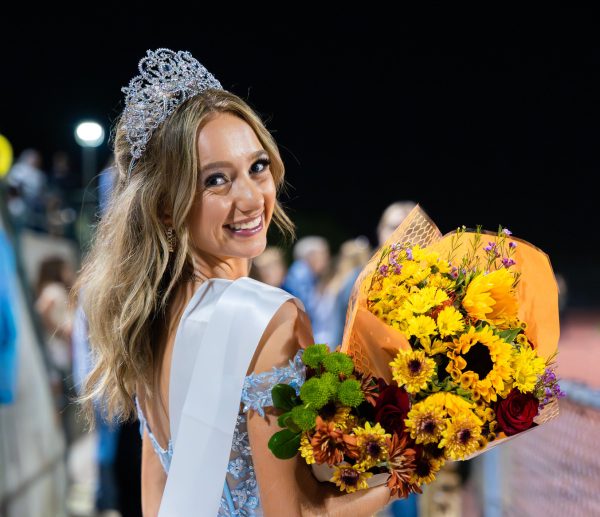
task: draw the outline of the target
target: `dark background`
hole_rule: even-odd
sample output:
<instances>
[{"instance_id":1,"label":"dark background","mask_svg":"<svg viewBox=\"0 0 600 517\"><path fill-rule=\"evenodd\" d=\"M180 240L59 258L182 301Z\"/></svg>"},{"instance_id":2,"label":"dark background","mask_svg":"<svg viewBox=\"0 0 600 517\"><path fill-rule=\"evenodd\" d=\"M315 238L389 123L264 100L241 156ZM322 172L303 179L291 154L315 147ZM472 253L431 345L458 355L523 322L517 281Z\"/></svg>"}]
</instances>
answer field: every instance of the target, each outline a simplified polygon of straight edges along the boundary
<instances>
[{"instance_id":1,"label":"dark background","mask_svg":"<svg viewBox=\"0 0 600 517\"><path fill-rule=\"evenodd\" d=\"M567 278L571 306L600 305L597 172L600 166L597 144L600 134L600 29L593 11L555 10L550 20L510 13L441 13L416 16L405 13L361 12L326 17L319 13L296 12L290 3L286 20L267 20L260 9L233 22L226 4L217 16L200 10L180 12L184 6L160 4L165 16L139 15L154 8L78 14L51 13L4 21L0 130L12 142L16 155L27 146L41 149L48 167L53 150L67 150L79 169L80 152L72 137L76 123L85 117L95 119L108 129L123 108L121 90L137 72L137 63L147 50L163 47L188 50L220 80L223 86L244 98L261 114L280 145L290 187L286 203L301 235L316 233L329 237L334 252L342 241L363 233L375 244L375 227L382 210L392 201L409 198L420 203L444 233L462 224L494 230L501 224L548 253L555 269ZM99 169L108 161L110 147L108 143L99 149Z\"/></svg>"}]
</instances>

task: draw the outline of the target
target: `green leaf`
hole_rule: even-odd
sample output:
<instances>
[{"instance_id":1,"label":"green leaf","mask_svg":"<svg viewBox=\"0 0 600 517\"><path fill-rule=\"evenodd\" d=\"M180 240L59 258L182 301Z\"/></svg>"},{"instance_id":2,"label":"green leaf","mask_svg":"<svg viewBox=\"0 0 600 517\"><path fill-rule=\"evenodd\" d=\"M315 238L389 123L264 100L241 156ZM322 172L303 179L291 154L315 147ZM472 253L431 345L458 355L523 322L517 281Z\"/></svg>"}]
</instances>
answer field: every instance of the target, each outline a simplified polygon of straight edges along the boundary
<instances>
[{"instance_id":1,"label":"green leaf","mask_svg":"<svg viewBox=\"0 0 600 517\"><path fill-rule=\"evenodd\" d=\"M522 330L521 328L517 328L515 329L508 329L510 330L501 331L498 335L505 341L509 343L513 343L517 336Z\"/></svg>"},{"instance_id":2,"label":"green leaf","mask_svg":"<svg viewBox=\"0 0 600 517\"><path fill-rule=\"evenodd\" d=\"M286 420L288 418L291 416L291 412L289 411L282 414L278 417L278 423L279 427L283 428L287 427Z\"/></svg>"},{"instance_id":3,"label":"green leaf","mask_svg":"<svg viewBox=\"0 0 600 517\"><path fill-rule=\"evenodd\" d=\"M285 411L289 411L298 404L298 400L294 388L286 384L278 384L273 387L271 392L272 396L273 402L274 407Z\"/></svg>"},{"instance_id":4,"label":"green leaf","mask_svg":"<svg viewBox=\"0 0 600 517\"><path fill-rule=\"evenodd\" d=\"M300 446L301 433L295 433L287 429L285 429L274 434L269 441L268 446L275 456L280 459L291 459L296 455Z\"/></svg>"},{"instance_id":5,"label":"green leaf","mask_svg":"<svg viewBox=\"0 0 600 517\"><path fill-rule=\"evenodd\" d=\"M292 432L297 433L301 432L302 430L298 425L293 419L293 418L290 413L290 416L285 419L285 423L287 428L292 431Z\"/></svg>"}]
</instances>

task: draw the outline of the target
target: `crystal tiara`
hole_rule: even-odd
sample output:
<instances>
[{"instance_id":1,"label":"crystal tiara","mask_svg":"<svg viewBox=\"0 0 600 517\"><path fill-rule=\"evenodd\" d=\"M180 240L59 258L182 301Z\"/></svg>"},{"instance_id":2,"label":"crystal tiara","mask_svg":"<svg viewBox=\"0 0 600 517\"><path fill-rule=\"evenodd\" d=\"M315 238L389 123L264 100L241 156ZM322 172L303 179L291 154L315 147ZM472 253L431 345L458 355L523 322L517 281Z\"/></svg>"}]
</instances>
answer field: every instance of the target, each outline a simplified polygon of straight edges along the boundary
<instances>
[{"instance_id":1,"label":"crystal tiara","mask_svg":"<svg viewBox=\"0 0 600 517\"><path fill-rule=\"evenodd\" d=\"M174 51L164 48L160 48L154 51L147 50L147 55L139 61L138 68L141 73L131 80L128 86L121 89L125 96L125 107L123 113L123 123L126 133L126 138L131 147L131 160L128 173L128 177L135 163L143 154L154 130L184 101L208 89L223 89L219 81L187 51Z\"/></svg>"}]
</instances>

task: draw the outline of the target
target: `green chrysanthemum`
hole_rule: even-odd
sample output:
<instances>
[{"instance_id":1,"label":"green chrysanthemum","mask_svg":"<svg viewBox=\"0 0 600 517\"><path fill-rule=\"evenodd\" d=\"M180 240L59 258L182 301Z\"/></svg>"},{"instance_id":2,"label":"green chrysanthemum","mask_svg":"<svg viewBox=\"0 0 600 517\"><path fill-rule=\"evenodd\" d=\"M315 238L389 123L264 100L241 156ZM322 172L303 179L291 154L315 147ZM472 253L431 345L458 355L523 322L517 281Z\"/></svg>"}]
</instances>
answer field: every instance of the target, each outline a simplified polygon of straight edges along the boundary
<instances>
[{"instance_id":1,"label":"green chrysanthemum","mask_svg":"<svg viewBox=\"0 0 600 517\"><path fill-rule=\"evenodd\" d=\"M327 371L337 375L341 373L347 376L351 375L354 369L354 365L352 359L345 354L338 352L333 352L325 357L323 360L323 365Z\"/></svg>"},{"instance_id":2,"label":"green chrysanthemum","mask_svg":"<svg viewBox=\"0 0 600 517\"><path fill-rule=\"evenodd\" d=\"M321 385L324 387L322 388L326 390L331 398L335 397L338 391L340 383L338 376L329 372L325 372L320 378Z\"/></svg>"},{"instance_id":3,"label":"green chrysanthemum","mask_svg":"<svg viewBox=\"0 0 600 517\"><path fill-rule=\"evenodd\" d=\"M300 397L305 404L310 404L311 407L317 410L324 406L329 400L331 396L330 391L331 387L320 379L315 377L306 381L301 388Z\"/></svg>"},{"instance_id":4,"label":"green chrysanthemum","mask_svg":"<svg viewBox=\"0 0 600 517\"><path fill-rule=\"evenodd\" d=\"M361 389L361 385L359 381L352 379L348 379L340 383L338 390L338 399L344 406L356 407L364 401L364 395Z\"/></svg>"},{"instance_id":5,"label":"green chrysanthemum","mask_svg":"<svg viewBox=\"0 0 600 517\"><path fill-rule=\"evenodd\" d=\"M301 430L306 431L312 429L315 425L316 420L317 412L309 408L302 406L295 406L291 411L291 416L293 420L298 426Z\"/></svg>"},{"instance_id":6,"label":"green chrysanthemum","mask_svg":"<svg viewBox=\"0 0 600 517\"><path fill-rule=\"evenodd\" d=\"M307 347L304 351L302 357L302 361L308 366L316 370L322 362L329 353L329 347L325 344L315 344Z\"/></svg>"}]
</instances>

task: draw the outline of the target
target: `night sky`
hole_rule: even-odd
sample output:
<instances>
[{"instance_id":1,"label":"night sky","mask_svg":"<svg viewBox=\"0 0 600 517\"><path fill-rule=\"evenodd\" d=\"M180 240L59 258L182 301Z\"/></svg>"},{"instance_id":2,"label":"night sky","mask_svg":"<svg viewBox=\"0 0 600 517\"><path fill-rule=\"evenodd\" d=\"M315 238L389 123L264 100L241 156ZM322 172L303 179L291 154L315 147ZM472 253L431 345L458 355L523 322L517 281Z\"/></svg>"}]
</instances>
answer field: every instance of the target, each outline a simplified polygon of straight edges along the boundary
<instances>
[{"instance_id":1,"label":"night sky","mask_svg":"<svg viewBox=\"0 0 600 517\"><path fill-rule=\"evenodd\" d=\"M411 199L421 203L444 233L462 224L495 230L499 223L548 253L555 269L567 277L573 306L600 305L598 261L598 188L592 186L600 168L600 32L593 16L584 11L558 11L551 22L533 18L507 22L479 12L477 26L457 14L455 19L359 13L328 19L307 14L293 16L294 22L271 22L255 12L242 23L196 15L180 19L144 18L122 10L117 13L89 15L84 23L73 15L54 14L8 24L1 36L4 51L0 89L1 109L0 132L12 141L16 154L28 146L42 150L47 168L54 150L69 151L77 171L80 151L72 138L75 125L81 118L94 118L108 129L123 108L121 90L137 72L137 63L147 50L163 47L188 50L218 78L225 88L243 97L260 113L279 144L291 186L285 200L300 236L318 232L331 239L334 251L342 240L364 233L375 244L374 228L382 211L392 200ZM107 161L111 149L105 144L99 151L98 168Z\"/></svg>"}]
</instances>

